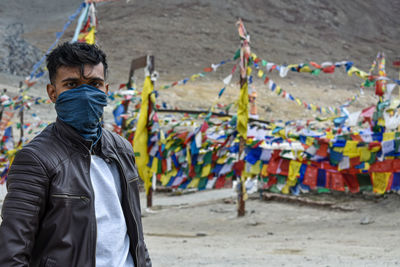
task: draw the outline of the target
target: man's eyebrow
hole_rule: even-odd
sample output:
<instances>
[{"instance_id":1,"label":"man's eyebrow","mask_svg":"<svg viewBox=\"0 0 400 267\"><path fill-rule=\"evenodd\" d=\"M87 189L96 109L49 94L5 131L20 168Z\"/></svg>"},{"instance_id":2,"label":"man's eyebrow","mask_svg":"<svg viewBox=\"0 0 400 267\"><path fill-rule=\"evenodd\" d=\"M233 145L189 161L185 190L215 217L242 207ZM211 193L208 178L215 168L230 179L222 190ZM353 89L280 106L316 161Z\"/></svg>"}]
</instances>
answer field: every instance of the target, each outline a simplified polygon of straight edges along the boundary
<instances>
[{"instance_id":1,"label":"man's eyebrow","mask_svg":"<svg viewBox=\"0 0 400 267\"><path fill-rule=\"evenodd\" d=\"M93 77L95 78L88 78L88 80L93 81L99 81L103 82L106 81L102 78L98 77Z\"/></svg>"},{"instance_id":2,"label":"man's eyebrow","mask_svg":"<svg viewBox=\"0 0 400 267\"><path fill-rule=\"evenodd\" d=\"M68 77L70 78L66 78L61 81L63 83L64 82L68 82L66 81L71 82L76 82L80 80L78 78L74 78Z\"/></svg>"},{"instance_id":3,"label":"man's eyebrow","mask_svg":"<svg viewBox=\"0 0 400 267\"><path fill-rule=\"evenodd\" d=\"M79 82L80 80L79 78L75 78L69 77L70 78L66 78L61 81L62 83L65 82ZM93 81L98 81L102 82L106 81L102 78L98 77L92 77L94 78L89 78L86 80Z\"/></svg>"}]
</instances>

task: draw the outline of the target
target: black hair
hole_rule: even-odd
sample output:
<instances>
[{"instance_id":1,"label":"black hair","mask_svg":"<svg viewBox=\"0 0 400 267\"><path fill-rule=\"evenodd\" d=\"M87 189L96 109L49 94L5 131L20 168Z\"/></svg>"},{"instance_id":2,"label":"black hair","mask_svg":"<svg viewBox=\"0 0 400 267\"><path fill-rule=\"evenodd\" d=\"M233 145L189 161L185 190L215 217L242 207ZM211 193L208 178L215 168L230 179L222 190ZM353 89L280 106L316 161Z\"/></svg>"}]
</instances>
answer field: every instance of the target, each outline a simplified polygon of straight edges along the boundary
<instances>
[{"instance_id":1,"label":"black hair","mask_svg":"<svg viewBox=\"0 0 400 267\"><path fill-rule=\"evenodd\" d=\"M104 70L104 76L106 79L107 71L108 67L106 59L106 55L98 46L85 43L76 42L72 43L66 42L61 44L50 53L47 57L47 68L49 72L49 78L51 83L53 83L55 79L57 71L61 66L72 67L79 67L82 77L84 77L84 65L87 64L93 66L103 62Z\"/></svg>"}]
</instances>

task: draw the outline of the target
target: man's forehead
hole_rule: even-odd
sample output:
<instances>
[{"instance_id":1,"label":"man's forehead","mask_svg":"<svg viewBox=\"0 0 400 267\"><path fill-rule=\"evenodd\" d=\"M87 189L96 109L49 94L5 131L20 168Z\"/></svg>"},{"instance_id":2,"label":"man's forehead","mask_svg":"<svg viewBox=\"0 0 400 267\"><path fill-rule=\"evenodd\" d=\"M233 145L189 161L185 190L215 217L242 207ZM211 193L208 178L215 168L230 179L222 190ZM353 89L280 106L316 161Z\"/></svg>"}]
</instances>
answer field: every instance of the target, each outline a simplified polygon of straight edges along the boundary
<instances>
[{"instance_id":1,"label":"man's forehead","mask_svg":"<svg viewBox=\"0 0 400 267\"><path fill-rule=\"evenodd\" d=\"M83 76L85 77L81 77L81 67L77 66L73 67L67 66L60 66L57 70L57 79L62 79L68 76L68 77L73 78L99 78L104 79L104 67L102 63L100 63L96 65L91 65L85 64L83 68Z\"/></svg>"}]
</instances>

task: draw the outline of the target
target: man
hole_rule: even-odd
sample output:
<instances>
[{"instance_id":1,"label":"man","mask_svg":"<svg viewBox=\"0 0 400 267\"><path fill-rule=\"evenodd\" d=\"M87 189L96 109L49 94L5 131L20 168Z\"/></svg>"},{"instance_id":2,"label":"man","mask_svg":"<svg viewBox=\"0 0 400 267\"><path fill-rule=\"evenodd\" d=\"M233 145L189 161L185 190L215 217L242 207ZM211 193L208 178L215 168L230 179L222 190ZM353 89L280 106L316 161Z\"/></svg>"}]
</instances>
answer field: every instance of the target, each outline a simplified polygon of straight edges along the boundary
<instances>
[{"instance_id":1,"label":"man","mask_svg":"<svg viewBox=\"0 0 400 267\"><path fill-rule=\"evenodd\" d=\"M51 52L46 59L50 82L47 86L48 96L55 105L57 120L36 137L17 154L8 175L7 185L8 191L2 209L2 223L0 229L0 267L18 266L71 267L99 266L110 267L152 266L143 238L138 187L139 178L131 145L123 138L101 127L100 119L107 104L108 86L105 82L107 71L106 55L98 47L82 43L64 43Z\"/></svg>"}]
</instances>

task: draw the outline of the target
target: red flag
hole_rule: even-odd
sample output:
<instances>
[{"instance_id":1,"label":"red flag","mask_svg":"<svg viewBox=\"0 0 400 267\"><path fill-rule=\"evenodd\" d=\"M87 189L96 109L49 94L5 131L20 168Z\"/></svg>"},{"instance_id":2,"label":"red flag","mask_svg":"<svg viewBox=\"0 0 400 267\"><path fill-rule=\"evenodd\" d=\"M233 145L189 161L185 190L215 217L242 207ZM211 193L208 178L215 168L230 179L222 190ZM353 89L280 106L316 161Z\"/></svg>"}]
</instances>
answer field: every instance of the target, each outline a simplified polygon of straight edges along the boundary
<instances>
[{"instance_id":1,"label":"red flag","mask_svg":"<svg viewBox=\"0 0 400 267\"><path fill-rule=\"evenodd\" d=\"M400 172L400 159L394 159L392 163L392 172Z\"/></svg>"},{"instance_id":2,"label":"red flag","mask_svg":"<svg viewBox=\"0 0 400 267\"><path fill-rule=\"evenodd\" d=\"M355 174L346 173L342 173L344 182L349 189L352 193L356 193L359 192L359 186L357 178Z\"/></svg>"},{"instance_id":3,"label":"red flag","mask_svg":"<svg viewBox=\"0 0 400 267\"><path fill-rule=\"evenodd\" d=\"M311 61L310 64L312 66L318 69L322 68L321 67L320 65L315 62Z\"/></svg>"},{"instance_id":4,"label":"red flag","mask_svg":"<svg viewBox=\"0 0 400 267\"><path fill-rule=\"evenodd\" d=\"M241 176L242 174L243 169L244 171L244 166L245 164L244 160L240 160L236 162L235 162L233 166L233 170L234 170L237 176Z\"/></svg>"},{"instance_id":5,"label":"red flag","mask_svg":"<svg viewBox=\"0 0 400 267\"><path fill-rule=\"evenodd\" d=\"M316 188L317 183L318 169L318 168L311 165L309 165L306 170L303 181L303 184L310 186L311 190L312 189Z\"/></svg>"},{"instance_id":6,"label":"red flag","mask_svg":"<svg viewBox=\"0 0 400 267\"><path fill-rule=\"evenodd\" d=\"M393 160L387 159L381 162L376 162L372 164L371 165L369 171L370 172L392 172L393 170L392 164Z\"/></svg>"},{"instance_id":7,"label":"red flag","mask_svg":"<svg viewBox=\"0 0 400 267\"><path fill-rule=\"evenodd\" d=\"M327 172L327 183L326 183L330 189L337 191L343 191L345 190L344 186L344 182L343 175L339 172Z\"/></svg>"},{"instance_id":8,"label":"red flag","mask_svg":"<svg viewBox=\"0 0 400 267\"><path fill-rule=\"evenodd\" d=\"M219 177L215 183L215 186L214 184L215 189L219 189L223 187L224 187L225 181L225 177L227 176L223 175Z\"/></svg>"},{"instance_id":9,"label":"red flag","mask_svg":"<svg viewBox=\"0 0 400 267\"><path fill-rule=\"evenodd\" d=\"M270 177L269 177L266 187L267 188L269 188L273 185L277 183L277 178L273 176L272 176Z\"/></svg>"},{"instance_id":10,"label":"red flag","mask_svg":"<svg viewBox=\"0 0 400 267\"><path fill-rule=\"evenodd\" d=\"M286 176L288 176L289 170L290 160L281 158L279 164L279 165L277 170L278 174Z\"/></svg>"},{"instance_id":11,"label":"red flag","mask_svg":"<svg viewBox=\"0 0 400 267\"><path fill-rule=\"evenodd\" d=\"M378 80L377 82L376 80L375 89L375 94L379 96L383 96L384 92L384 88L386 84L386 81L382 80Z\"/></svg>"},{"instance_id":12,"label":"red flag","mask_svg":"<svg viewBox=\"0 0 400 267\"><path fill-rule=\"evenodd\" d=\"M361 164L360 159L360 157L353 157L355 158L351 158L350 161L350 166L353 168L358 165Z\"/></svg>"},{"instance_id":13,"label":"red flag","mask_svg":"<svg viewBox=\"0 0 400 267\"><path fill-rule=\"evenodd\" d=\"M203 133L205 133L208 128L209 127L207 122L205 120L201 127L200 131Z\"/></svg>"},{"instance_id":14,"label":"red flag","mask_svg":"<svg viewBox=\"0 0 400 267\"><path fill-rule=\"evenodd\" d=\"M335 65L333 65L326 67L322 68L322 71L325 73L334 73L335 69Z\"/></svg>"},{"instance_id":15,"label":"red flag","mask_svg":"<svg viewBox=\"0 0 400 267\"><path fill-rule=\"evenodd\" d=\"M328 152L329 144L324 142L320 144L320 147L316 153L317 155L322 157L326 157L328 156Z\"/></svg>"}]
</instances>

